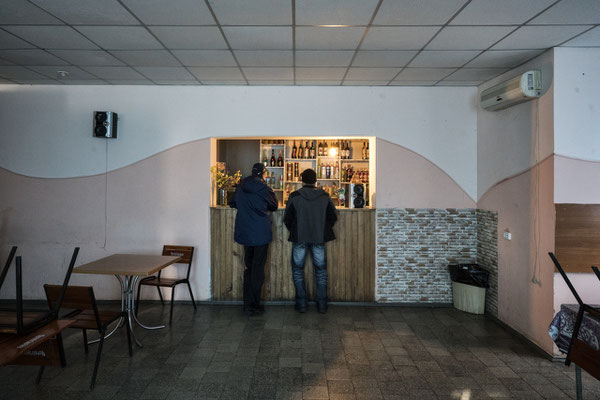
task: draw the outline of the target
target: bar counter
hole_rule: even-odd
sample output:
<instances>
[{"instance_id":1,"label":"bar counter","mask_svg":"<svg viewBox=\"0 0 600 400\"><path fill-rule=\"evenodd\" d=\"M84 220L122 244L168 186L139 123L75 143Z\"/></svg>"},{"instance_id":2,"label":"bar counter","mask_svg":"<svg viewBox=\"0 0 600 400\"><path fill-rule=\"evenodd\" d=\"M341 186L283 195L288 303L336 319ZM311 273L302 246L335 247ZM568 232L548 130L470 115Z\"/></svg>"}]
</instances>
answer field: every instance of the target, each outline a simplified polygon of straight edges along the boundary
<instances>
[{"instance_id":1,"label":"bar counter","mask_svg":"<svg viewBox=\"0 0 600 400\"><path fill-rule=\"evenodd\" d=\"M330 301L369 302L374 301L375 269L375 209L355 209L337 208L338 220L333 229L337 239L326 243L328 278L328 297ZM236 210L228 207L215 206L210 209L211 223L211 288L213 300L242 300L243 294L244 248L233 240ZM270 245L265 268L265 279L262 296L263 300L294 300L295 294L291 271L291 255L292 243L288 241L289 232L283 223L284 208L272 213L273 227L273 240ZM308 253L305 268L305 277L309 299L315 299L315 282L311 257Z\"/></svg>"}]
</instances>

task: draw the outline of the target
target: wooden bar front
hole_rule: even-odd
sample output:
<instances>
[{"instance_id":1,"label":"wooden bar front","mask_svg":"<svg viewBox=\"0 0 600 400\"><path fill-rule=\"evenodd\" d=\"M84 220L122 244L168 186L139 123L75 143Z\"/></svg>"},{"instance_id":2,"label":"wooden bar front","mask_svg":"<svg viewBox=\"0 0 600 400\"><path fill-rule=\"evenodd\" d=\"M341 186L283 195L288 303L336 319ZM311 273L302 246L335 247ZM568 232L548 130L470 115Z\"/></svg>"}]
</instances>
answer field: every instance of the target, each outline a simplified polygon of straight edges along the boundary
<instances>
[{"instance_id":1,"label":"wooden bar front","mask_svg":"<svg viewBox=\"0 0 600 400\"><path fill-rule=\"evenodd\" d=\"M336 240L326 243L328 279L328 301L369 302L374 301L375 273L375 209L339 209L337 222L334 228ZM242 300L243 294L244 248L233 240L235 217L237 210L226 207L211 207L211 287L213 300ZM288 241L289 232L283 223L284 209L272 213L273 225L273 240L270 245L265 268L265 281L263 287L263 300L294 300L295 294L291 271L291 255L292 243ZM316 290L312 262L308 253L305 268L305 277L309 299L314 300Z\"/></svg>"}]
</instances>

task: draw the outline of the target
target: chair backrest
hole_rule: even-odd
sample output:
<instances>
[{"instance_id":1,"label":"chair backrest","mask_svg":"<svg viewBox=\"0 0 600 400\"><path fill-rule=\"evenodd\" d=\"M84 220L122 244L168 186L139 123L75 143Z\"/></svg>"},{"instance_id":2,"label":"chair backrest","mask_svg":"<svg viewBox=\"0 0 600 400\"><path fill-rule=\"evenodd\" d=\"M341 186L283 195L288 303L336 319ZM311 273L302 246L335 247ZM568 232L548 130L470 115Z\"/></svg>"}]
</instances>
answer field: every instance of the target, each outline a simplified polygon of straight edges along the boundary
<instances>
[{"instance_id":1,"label":"chair backrest","mask_svg":"<svg viewBox=\"0 0 600 400\"><path fill-rule=\"evenodd\" d=\"M1 288L3 284L11 264L16 252L17 248L17 246L13 246L10 252L4 267L1 273L0 278L0 288Z\"/></svg>"},{"instance_id":2,"label":"chair backrest","mask_svg":"<svg viewBox=\"0 0 600 400\"><path fill-rule=\"evenodd\" d=\"M567 276L565 272L552 252L548 253L554 263L556 267L559 271L565 282L569 288L576 299L580 306L584 306L584 304L582 300L576 291L574 287Z\"/></svg>"},{"instance_id":3,"label":"chair backrest","mask_svg":"<svg viewBox=\"0 0 600 400\"><path fill-rule=\"evenodd\" d=\"M186 278L189 279L190 272L193 259L194 247L192 246L165 245L164 245L162 255L165 256L177 256L182 258L178 263L187 264L187 269ZM159 275L160 277L160 270Z\"/></svg>"},{"instance_id":4,"label":"chair backrest","mask_svg":"<svg viewBox=\"0 0 600 400\"><path fill-rule=\"evenodd\" d=\"M100 321L93 287L89 286L67 286L63 295L61 307L77 311L92 310L100 329ZM44 288L49 307L54 309L57 305L61 295L63 287L59 285L44 284Z\"/></svg>"},{"instance_id":5,"label":"chair backrest","mask_svg":"<svg viewBox=\"0 0 600 400\"><path fill-rule=\"evenodd\" d=\"M599 280L600 280L600 273L599 269L595 266L590 267L592 268L592 269L595 273Z\"/></svg>"}]
</instances>

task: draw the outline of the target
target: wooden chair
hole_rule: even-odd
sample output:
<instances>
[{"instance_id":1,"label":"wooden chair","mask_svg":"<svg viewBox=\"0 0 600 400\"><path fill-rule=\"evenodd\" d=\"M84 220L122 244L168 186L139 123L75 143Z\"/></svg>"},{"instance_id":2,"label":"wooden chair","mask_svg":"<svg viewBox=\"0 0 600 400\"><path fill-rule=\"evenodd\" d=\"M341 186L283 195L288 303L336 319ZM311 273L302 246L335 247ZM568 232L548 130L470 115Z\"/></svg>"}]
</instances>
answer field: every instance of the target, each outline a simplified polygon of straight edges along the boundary
<instances>
[{"instance_id":1,"label":"wooden chair","mask_svg":"<svg viewBox=\"0 0 600 400\"><path fill-rule=\"evenodd\" d=\"M100 335L97 353L90 388L94 388L107 327L113 322L125 315L120 311L99 312L92 286L68 286L62 300L62 307L72 310L59 318L77 321L69 327L82 329L85 352L87 355L88 351L87 329L98 330ZM49 306L52 308L59 298L61 290L61 286L45 284L44 287ZM132 346L130 328L129 324L125 321L127 332L129 355L132 356Z\"/></svg>"},{"instance_id":2,"label":"wooden chair","mask_svg":"<svg viewBox=\"0 0 600 400\"><path fill-rule=\"evenodd\" d=\"M185 278L174 279L161 277L161 271L159 271L157 276L146 277L139 282L136 305L136 316L139 309L139 303L140 293L142 285L156 287L162 304L164 305L164 300L160 288L163 287L168 287L172 288L171 295L170 313L169 324L172 324L174 298L175 292L175 287L180 284L187 284L192 303L195 311L197 309L189 280L194 251L194 247L190 246L164 245L162 255L165 256L178 256L182 259L177 263L187 264L187 272Z\"/></svg>"},{"instance_id":3,"label":"wooden chair","mask_svg":"<svg viewBox=\"0 0 600 400\"><path fill-rule=\"evenodd\" d=\"M583 319L584 313L588 313L595 318L600 319L600 310L584 303L553 253L548 253L565 282L574 296L579 305L578 312L565 362L567 366L573 361L578 366L582 368L595 378L600 380L600 351L595 349L583 341L578 338L579 330ZM581 399L581 375L578 371L576 375L577 393L577 398ZM593 270L600 277L596 269Z\"/></svg>"}]
</instances>

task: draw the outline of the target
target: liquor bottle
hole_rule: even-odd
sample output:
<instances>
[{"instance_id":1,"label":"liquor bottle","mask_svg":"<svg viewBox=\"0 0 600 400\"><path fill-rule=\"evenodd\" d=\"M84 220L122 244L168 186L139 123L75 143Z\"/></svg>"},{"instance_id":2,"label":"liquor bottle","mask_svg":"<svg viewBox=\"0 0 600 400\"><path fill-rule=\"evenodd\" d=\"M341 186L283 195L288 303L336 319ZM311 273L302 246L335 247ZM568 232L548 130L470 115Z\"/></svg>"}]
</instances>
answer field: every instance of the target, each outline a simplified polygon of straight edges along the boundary
<instances>
[{"instance_id":1,"label":"liquor bottle","mask_svg":"<svg viewBox=\"0 0 600 400\"><path fill-rule=\"evenodd\" d=\"M311 143L311 145L309 155L311 159L312 159L316 158L315 145L313 140Z\"/></svg>"},{"instance_id":2,"label":"liquor bottle","mask_svg":"<svg viewBox=\"0 0 600 400\"><path fill-rule=\"evenodd\" d=\"M263 155L263 161L262 159L263 164L265 167L268 166L267 154L267 150L265 149L264 148Z\"/></svg>"},{"instance_id":3,"label":"liquor bottle","mask_svg":"<svg viewBox=\"0 0 600 400\"><path fill-rule=\"evenodd\" d=\"M283 163L282 152L283 151L279 150L279 155L277 161L277 166L279 167L283 167Z\"/></svg>"},{"instance_id":4,"label":"liquor bottle","mask_svg":"<svg viewBox=\"0 0 600 400\"><path fill-rule=\"evenodd\" d=\"M283 189L284 185L283 172L280 176L279 187L281 189Z\"/></svg>"},{"instance_id":5,"label":"liquor bottle","mask_svg":"<svg viewBox=\"0 0 600 400\"><path fill-rule=\"evenodd\" d=\"M324 163L322 163L321 170L321 178L324 179L326 178L326 164Z\"/></svg>"},{"instance_id":6,"label":"liquor bottle","mask_svg":"<svg viewBox=\"0 0 600 400\"><path fill-rule=\"evenodd\" d=\"M304 151L304 157L305 159L309 159L310 157L310 149L308 143L308 141L306 141L306 143Z\"/></svg>"},{"instance_id":7,"label":"liquor bottle","mask_svg":"<svg viewBox=\"0 0 600 400\"><path fill-rule=\"evenodd\" d=\"M346 169L342 168L341 171L341 182L346 182Z\"/></svg>"},{"instance_id":8,"label":"liquor bottle","mask_svg":"<svg viewBox=\"0 0 600 400\"><path fill-rule=\"evenodd\" d=\"M321 141L319 141L318 144L318 155L319 157L323 156L323 146Z\"/></svg>"},{"instance_id":9,"label":"liquor bottle","mask_svg":"<svg viewBox=\"0 0 600 400\"><path fill-rule=\"evenodd\" d=\"M333 179L338 179L339 173L339 166L336 164L334 168Z\"/></svg>"},{"instance_id":10,"label":"liquor bottle","mask_svg":"<svg viewBox=\"0 0 600 400\"><path fill-rule=\"evenodd\" d=\"M320 179L321 177L321 162L319 159L317 162L317 167L316 171L317 179Z\"/></svg>"},{"instance_id":11,"label":"liquor bottle","mask_svg":"<svg viewBox=\"0 0 600 400\"><path fill-rule=\"evenodd\" d=\"M367 140L366 144L365 159L369 159L369 143Z\"/></svg>"},{"instance_id":12,"label":"liquor bottle","mask_svg":"<svg viewBox=\"0 0 600 400\"><path fill-rule=\"evenodd\" d=\"M303 158L303 149L301 141L300 140L300 144L296 155L296 158Z\"/></svg>"},{"instance_id":13,"label":"liquor bottle","mask_svg":"<svg viewBox=\"0 0 600 400\"><path fill-rule=\"evenodd\" d=\"M295 139L293 142L293 146L291 156L292 159L296 158L297 150L296 144L295 143Z\"/></svg>"},{"instance_id":14,"label":"liquor bottle","mask_svg":"<svg viewBox=\"0 0 600 400\"><path fill-rule=\"evenodd\" d=\"M326 141L325 140L324 147L324 152L323 156L326 157L328 156L328 146Z\"/></svg>"},{"instance_id":15,"label":"liquor bottle","mask_svg":"<svg viewBox=\"0 0 600 400\"><path fill-rule=\"evenodd\" d=\"M272 149L272 155L270 161L270 166L273 167L276 165L276 160L274 154L274 149Z\"/></svg>"},{"instance_id":16,"label":"liquor bottle","mask_svg":"<svg viewBox=\"0 0 600 400\"><path fill-rule=\"evenodd\" d=\"M331 177L331 167L329 163L326 166L326 179L330 179Z\"/></svg>"},{"instance_id":17,"label":"liquor bottle","mask_svg":"<svg viewBox=\"0 0 600 400\"><path fill-rule=\"evenodd\" d=\"M363 142L362 153L361 159L362 157L362 159L366 159L366 144L367 143Z\"/></svg>"},{"instance_id":18,"label":"liquor bottle","mask_svg":"<svg viewBox=\"0 0 600 400\"><path fill-rule=\"evenodd\" d=\"M352 146L350 141L348 142L347 153L347 159L352 159Z\"/></svg>"}]
</instances>

